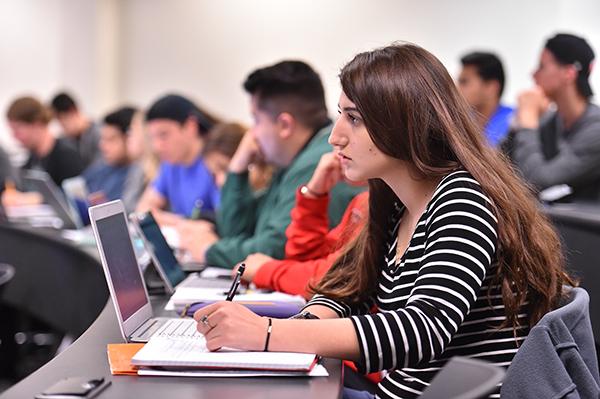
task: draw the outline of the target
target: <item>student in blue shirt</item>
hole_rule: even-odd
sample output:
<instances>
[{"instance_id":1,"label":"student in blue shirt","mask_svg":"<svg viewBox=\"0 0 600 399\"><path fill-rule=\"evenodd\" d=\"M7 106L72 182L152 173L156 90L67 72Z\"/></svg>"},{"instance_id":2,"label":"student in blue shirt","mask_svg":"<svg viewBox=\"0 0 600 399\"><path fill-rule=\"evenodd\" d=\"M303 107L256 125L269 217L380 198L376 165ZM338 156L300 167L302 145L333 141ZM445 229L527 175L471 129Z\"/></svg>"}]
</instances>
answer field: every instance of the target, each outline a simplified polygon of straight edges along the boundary
<instances>
[{"instance_id":1,"label":"student in blue shirt","mask_svg":"<svg viewBox=\"0 0 600 399\"><path fill-rule=\"evenodd\" d=\"M206 166L202 157L206 134L217 121L213 117L202 111L188 99L181 96L171 94L158 99L146 112L146 126L152 142L152 146L161 161L160 169L157 178L145 189L136 211L152 210L159 223L174 223L182 217L191 217L193 213L209 214L214 212L219 202L219 191L212 175ZM170 212L160 212L166 209Z\"/></svg>"},{"instance_id":2,"label":"student in blue shirt","mask_svg":"<svg viewBox=\"0 0 600 399\"><path fill-rule=\"evenodd\" d=\"M100 135L99 148L102 155L102 159L98 161L85 170L82 175L85 180L88 191L94 199L93 203L109 201L122 198L126 179L130 168L131 162L128 156L127 149L127 133L136 109L131 107L123 107L109 114L104 118Z\"/></svg>"},{"instance_id":3,"label":"student in blue shirt","mask_svg":"<svg viewBox=\"0 0 600 399\"><path fill-rule=\"evenodd\" d=\"M458 87L461 93L476 113L477 119L491 145L498 146L508 133L514 109L499 103L504 89L505 79L504 69L500 60L495 54L483 52L473 52L461 57L462 68L458 80Z\"/></svg>"}]
</instances>

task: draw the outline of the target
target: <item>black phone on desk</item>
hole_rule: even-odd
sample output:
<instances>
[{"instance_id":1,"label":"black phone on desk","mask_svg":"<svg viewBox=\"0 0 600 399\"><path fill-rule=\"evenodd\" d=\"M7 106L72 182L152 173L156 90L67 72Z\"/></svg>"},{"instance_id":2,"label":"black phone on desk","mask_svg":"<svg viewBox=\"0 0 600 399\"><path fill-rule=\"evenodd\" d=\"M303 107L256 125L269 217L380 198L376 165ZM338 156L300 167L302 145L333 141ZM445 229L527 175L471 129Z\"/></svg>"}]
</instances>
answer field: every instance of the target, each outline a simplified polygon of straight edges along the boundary
<instances>
[{"instance_id":1,"label":"black phone on desk","mask_svg":"<svg viewBox=\"0 0 600 399\"><path fill-rule=\"evenodd\" d=\"M104 378L72 377L68 377L60 380L42 392L35 395L35 399L65 399L92 398L97 396L102 391L111 384L111 381Z\"/></svg>"}]
</instances>

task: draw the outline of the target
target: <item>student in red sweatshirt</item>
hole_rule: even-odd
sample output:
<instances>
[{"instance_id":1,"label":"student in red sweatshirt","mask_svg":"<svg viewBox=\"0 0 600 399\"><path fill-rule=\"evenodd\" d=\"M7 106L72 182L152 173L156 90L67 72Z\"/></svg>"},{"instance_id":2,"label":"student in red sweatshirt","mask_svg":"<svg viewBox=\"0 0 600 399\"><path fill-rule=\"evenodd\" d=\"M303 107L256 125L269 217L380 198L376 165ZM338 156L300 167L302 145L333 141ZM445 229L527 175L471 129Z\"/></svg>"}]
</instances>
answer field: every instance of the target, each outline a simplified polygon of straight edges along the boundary
<instances>
[{"instance_id":1,"label":"student in red sweatshirt","mask_svg":"<svg viewBox=\"0 0 600 399\"><path fill-rule=\"evenodd\" d=\"M285 248L285 260L277 260L260 253L250 255L245 259L246 269L242 279L248 282L252 282L259 288L265 288L296 295L301 295L308 299L313 295L308 287L316 284L327 271L341 252L346 243L355 238L366 218L368 206L368 191L358 195L349 203L339 225L330 230L327 211L329 202L329 192L333 186L342 179L339 157L330 152L323 155L310 181L305 185L299 187L296 193L296 203L291 212L291 222L286 231L287 242Z\"/></svg>"}]
</instances>

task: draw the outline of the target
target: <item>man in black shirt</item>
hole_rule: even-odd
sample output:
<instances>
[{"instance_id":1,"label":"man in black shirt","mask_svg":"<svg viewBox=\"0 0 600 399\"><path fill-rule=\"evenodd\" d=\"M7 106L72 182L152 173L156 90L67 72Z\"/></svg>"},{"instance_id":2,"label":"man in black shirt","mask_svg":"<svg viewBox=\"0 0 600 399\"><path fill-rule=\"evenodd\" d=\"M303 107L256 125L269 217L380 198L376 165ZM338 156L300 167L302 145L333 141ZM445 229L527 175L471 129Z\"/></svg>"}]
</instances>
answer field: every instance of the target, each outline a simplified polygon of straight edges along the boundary
<instances>
[{"instance_id":1,"label":"man in black shirt","mask_svg":"<svg viewBox=\"0 0 600 399\"><path fill-rule=\"evenodd\" d=\"M60 186L63 180L79 175L83 170L83 164L79 153L71 146L61 139L55 138L48 129L48 124L51 119L51 113L43 104L33 97L21 97L14 101L10 106L7 112L7 119L14 136L30 153L30 157L22 168L29 169L35 168L44 170L49 174L56 184Z\"/></svg>"}]
</instances>

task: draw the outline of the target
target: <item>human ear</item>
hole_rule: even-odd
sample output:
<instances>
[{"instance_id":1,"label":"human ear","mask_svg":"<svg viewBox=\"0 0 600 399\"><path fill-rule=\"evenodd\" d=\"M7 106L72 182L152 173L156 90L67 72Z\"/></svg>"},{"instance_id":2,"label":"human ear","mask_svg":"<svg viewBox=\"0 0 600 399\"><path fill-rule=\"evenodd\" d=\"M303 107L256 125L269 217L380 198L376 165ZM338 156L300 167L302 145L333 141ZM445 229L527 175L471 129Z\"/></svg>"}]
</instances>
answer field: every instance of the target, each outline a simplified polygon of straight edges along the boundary
<instances>
[{"instance_id":1,"label":"human ear","mask_svg":"<svg viewBox=\"0 0 600 399\"><path fill-rule=\"evenodd\" d=\"M279 129L279 135L282 139L286 139L290 137L294 130L296 125L296 121L293 115L287 112L283 112L277 116L276 123Z\"/></svg>"}]
</instances>

